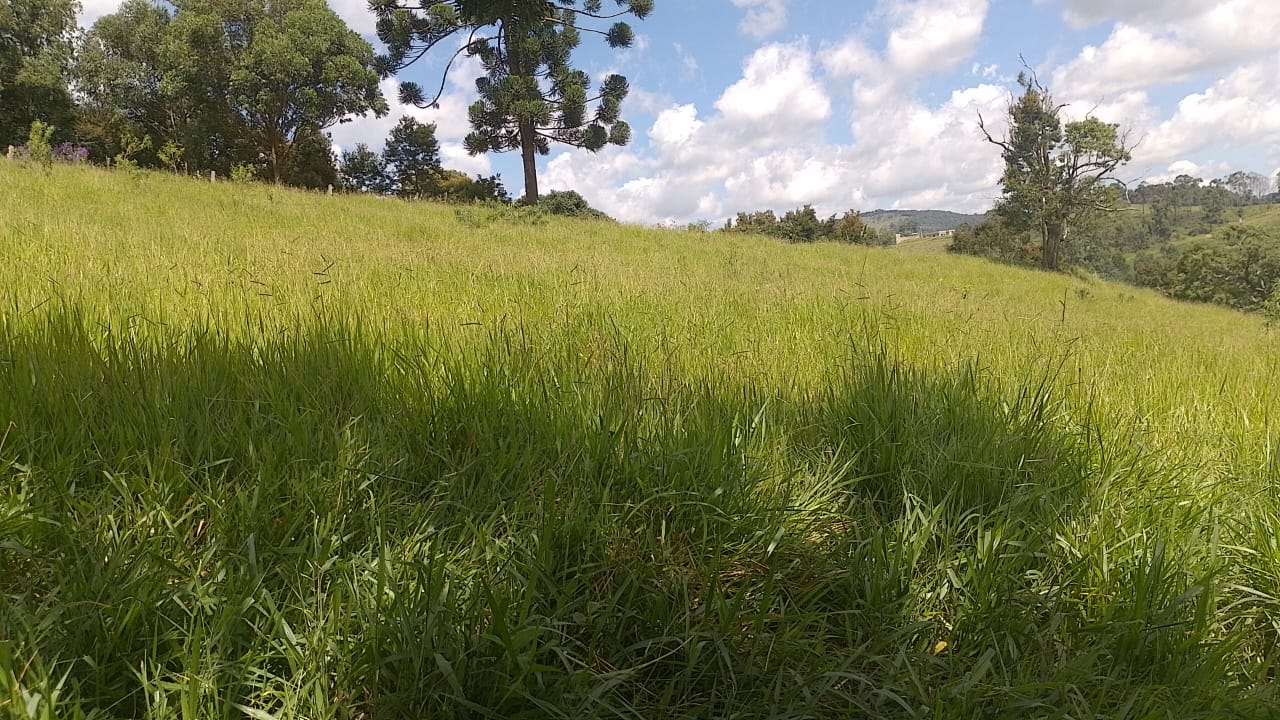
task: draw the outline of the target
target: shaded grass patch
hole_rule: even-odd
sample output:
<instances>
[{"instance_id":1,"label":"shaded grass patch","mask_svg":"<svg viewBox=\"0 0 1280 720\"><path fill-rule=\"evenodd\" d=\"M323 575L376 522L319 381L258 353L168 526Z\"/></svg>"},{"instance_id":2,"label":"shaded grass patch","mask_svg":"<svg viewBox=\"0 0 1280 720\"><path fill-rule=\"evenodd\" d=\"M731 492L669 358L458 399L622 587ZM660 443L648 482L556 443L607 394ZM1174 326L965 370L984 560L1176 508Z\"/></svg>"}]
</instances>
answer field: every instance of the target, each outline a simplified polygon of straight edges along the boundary
<instances>
[{"instance_id":1,"label":"shaded grass patch","mask_svg":"<svg viewBox=\"0 0 1280 720\"><path fill-rule=\"evenodd\" d=\"M1008 387L973 362L914 366L869 336L821 383L767 388L712 369L688 375L605 326L537 329L510 323L447 337L324 316L283 333L228 331L216 324L131 329L99 324L86 309L63 304L0 323L0 466L5 490L0 515L0 680L9 688L6 708L113 717L239 717L258 711L282 717L746 717L1024 715L1142 717L1176 706L1188 717L1266 716L1275 698L1260 679L1275 656L1262 635L1275 605L1232 600L1228 522L1179 499L1175 474L1113 436L1103 453L1089 413L1074 415L1057 392L1054 366ZM1170 494L1134 510L1104 500L1154 485ZM1276 579L1264 555L1249 565L1259 587Z\"/></svg>"}]
</instances>

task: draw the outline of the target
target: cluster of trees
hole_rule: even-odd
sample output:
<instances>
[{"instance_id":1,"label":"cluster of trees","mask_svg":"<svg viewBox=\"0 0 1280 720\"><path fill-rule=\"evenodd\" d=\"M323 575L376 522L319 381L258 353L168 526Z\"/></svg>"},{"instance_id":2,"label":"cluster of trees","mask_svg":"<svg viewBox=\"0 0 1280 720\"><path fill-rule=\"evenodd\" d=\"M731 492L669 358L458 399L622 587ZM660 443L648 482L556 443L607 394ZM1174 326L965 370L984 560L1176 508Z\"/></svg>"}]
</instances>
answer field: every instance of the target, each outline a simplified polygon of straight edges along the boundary
<instances>
[{"instance_id":1,"label":"cluster of trees","mask_svg":"<svg viewBox=\"0 0 1280 720\"><path fill-rule=\"evenodd\" d=\"M191 171L252 172L278 182L314 187L338 184L339 168L324 130L363 114L383 115L389 110L378 81L416 62L441 44L451 53L444 76L463 55L479 59L484 72L476 81L481 97L469 109L471 132L464 143L471 154L520 150L525 160L525 202L538 202L536 158L557 142L591 150L629 143L631 132L620 111L630 85L622 75L609 75L594 92L588 75L571 64L583 32L600 34L611 48L629 48L635 35L621 16L647 17L654 0L613 0L618 10L604 10L602 0L372 0L378 35L388 51L380 57L321 0L129 0L80 37L75 26L76 0L2 0L0 10L0 147L25 143L33 120L54 126L54 141L74 141L87 147L93 159ZM377 155L365 146L341 175L360 178L359 189L412 196L477 193L496 178L463 178L438 168L407 173L399 160ZM434 107L441 93L430 98L413 82L399 88L402 102ZM389 168L385 180L376 176L379 161Z\"/></svg>"},{"instance_id":2,"label":"cluster of trees","mask_svg":"<svg viewBox=\"0 0 1280 720\"><path fill-rule=\"evenodd\" d=\"M1280 186L1280 172L1275 180L1259 173L1246 171L1236 171L1224 177L1207 181L1185 174L1179 175L1169 182L1157 183L1144 182L1129 191L1127 198L1130 203L1147 205L1163 202L1178 208L1214 205L1234 207L1280 201L1280 193L1273 192L1273 188Z\"/></svg>"},{"instance_id":3,"label":"cluster of trees","mask_svg":"<svg viewBox=\"0 0 1280 720\"><path fill-rule=\"evenodd\" d=\"M1280 193L1272 193L1272 179L1255 172L1237 171L1225 177L1208 181L1188 175L1179 175L1171 182L1152 184L1143 183L1128 193L1130 202L1148 209L1150 217L1149 226L1151 234L1159 241L1169 241L1179 229L1204 235L1228 221L1228 209L1260 204L1280 202Z\"/></svg>"},{"instance_id":4,"label":"cluster of trees","mask_svg":"<svg viewBox=\"0 0 1280 720\"><path fill-rule=\"evenodd\" d=\"M511 201L498 175L469 177L463 172L442 168L435 125L422 123L405 115L391 131L381 152L376 152L361 142L354 149L342 152L339 172L342 188L352 192L397 196L410 199L430 198L466 202L482 200Z\"/></svg>"},{"instance_id":5,"label":"cluster of trees","mask_svg":"<svg viewBox=\"0 0 1280 720\"><path fill-rule=\"evenodd\" d=\"M1247 311L1280 310L1280 240L1255 228L1233 225L1216 232L1212 241L1200 241L1184 248L1168 245L1139 254L1134 262L1136 279L1139 285L1154 288L1178 299L1216 303Z\"/></svg>"},{"instance_id":6,"label":"cluster of trees","mask_svg":"<svg viewBox=\"0 0 1280 720\"><path fill-rule=\"evenodd\" d=\"M723 231L759 234L778 238L792 243L826 241L872 245L893 244L893 236L876 230L863 221L858 212L851 210L840 216L833 215L826 219L820 219L812 205L806 205L801 208L787 212L779 219L772 210L753 212L741 212L726 222Z\"/></svg>"},{"instance_id":7,"label":"cluster of trees","mask_svg":"<svg viewBox=\"0 0 1280 720\"><path fill-rule=\"evenodd\" d=\"M65 128L70 125L73 115L73 102L68 86L68 71L74 51L75 19L78 6L75 0L3 0L0 4L0 150L26 141L32 122L41 121Z\"/></svg>"},{"instance_id":8,"label":"cluster of trees","mask_svg":"<svg viewBox=\"0 0 1280 720\"><path fill-rule=\"evenodd\" d=\"M1133 254L1157 243L1149 230L1149 219L1142 214L1121 213L1112 215L1099 215L1081 219L1074 228L1072 241L1061 249L1060 261L1062 265L1086 270L1107 278L1125 282L1134 282L1131 259ZM978 256L1020 266L1043 267L1043 245L1040 237L1012 225L997 215L974 226L965 225L956 229L949 250L953 252Z\"/></svg>"},{"instance_id":9,"label":"cluster of trees","mask_svg":"<svg viewBox=\"0 0 1280 720\"><path fill-rule=\"evenodd\" d=\"M32 103L13 126L5 125L0 143L19 143L29 122L39 118L55 126L55 137L87 145L91 158L194 171L213 170L228 173L236 166L252 167L271 180L315 187L332 183L337 176L325 129L362 113L386 114L388 105L379 90L374 50L321 0L186 0L170 5L141 0L127 0L116 13L103 17L74 44L74 54L58 53L61 100ZM74 34L74 8L43 28L44 42L60 48L71 45ZM54 6L62 0L16 0Z\"/></svg>"},{"instance_id":10,"label":"cluster of trees","mask_svg":"<svg viewBox=\"0 0 1280 720\"><path fill-rule=\"evenodd\" d=\"M1032 74L1018 77L1023 93L1009 104L1009 133L1001 140L990 135L980 116L979 125L988 141L1000 147L1005 164L1002 196L990 218L976 227L961 227L955 234L950 250L1018 264L1037 265L1053 270L1068 264L1159 290L1175 298L1217 303L1248 311L1280 310L1280 241L1256 229L1228 224L1227 208L1280 200L1280 181L1255 173L1240 171L1210 182L1184 174L1167 183L1145 184L1127 190L1114 174L1130 157L1128 140L1117 126L1092 118L1064 124L1050 92ZM1214 238L1186 246L1168 242L1177 232L1214 234Z\"/></svg>"}]
</instances>

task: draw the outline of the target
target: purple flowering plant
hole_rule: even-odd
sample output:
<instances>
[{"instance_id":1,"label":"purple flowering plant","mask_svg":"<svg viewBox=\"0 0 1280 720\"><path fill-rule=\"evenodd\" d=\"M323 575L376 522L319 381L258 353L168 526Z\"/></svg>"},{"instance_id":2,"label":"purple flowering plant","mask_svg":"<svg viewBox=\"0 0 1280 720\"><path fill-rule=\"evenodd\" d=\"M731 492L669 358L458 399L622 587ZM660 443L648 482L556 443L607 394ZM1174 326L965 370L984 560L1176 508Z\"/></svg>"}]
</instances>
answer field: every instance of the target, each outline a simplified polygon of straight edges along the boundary
<instances>
[{"instance_id":1,"label":"purple flowering plant","mask_svg":"<svg viewBox=\"0 0 1280 720\"><path fill-rule=\"evenodd\" d=\"M71 163L82 163L88 161L89 151L87 147L81 146L68 142L63 142L53 148L53 159Z\"/></svg>"}]
</instances>

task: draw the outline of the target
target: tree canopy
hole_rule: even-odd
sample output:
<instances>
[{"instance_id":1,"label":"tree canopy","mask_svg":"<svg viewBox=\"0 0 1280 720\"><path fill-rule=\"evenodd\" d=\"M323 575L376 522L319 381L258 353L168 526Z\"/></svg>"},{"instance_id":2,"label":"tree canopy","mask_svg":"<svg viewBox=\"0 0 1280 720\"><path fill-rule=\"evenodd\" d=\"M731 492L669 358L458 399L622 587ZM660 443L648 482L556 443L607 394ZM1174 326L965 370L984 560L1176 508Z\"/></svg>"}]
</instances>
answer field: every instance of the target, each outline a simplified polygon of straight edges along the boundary
<instances>
[{"instance_id":1,"label":"tree canopy","mask_svg":"<svg viewBox=\"0 0 1280 720\"><path fill-rule=\"evenodd\" d=\"M799 208L788 211L779 219L772 210L752 212L741 212L726 222L723 231L762 234L795 243L826 241L868 245L890 244L893 236L886 238L865 222L857 211L850 210L840 216L832 215L824 220L819 218L816 209L809 204Z\"/></svg>"},{"instance_id":2,"label":"tree canopy","mask_svg":"<svg viewBox=\"0 0 1280 720\"><path fill-rule=\"evenodd\" d=\"M401 83L401 101L423 107L436 106L453 63L462 55L479 59L485 73L475 81L481 97L468 109L472 130L464 144L471 154L520 150L525 178L525 202L536 203L539 196L536 155L549 153L552 142L598 151L608 144L625 145L631 140L630 126L621 119L621 104L630 89L626 78L615 73L605 78L593 96L589 75L573 66L571 58L584 32L602 36L610 48L629 48L634 36L631 27L619 18L629 15L642 19L651 13L654 0L613 0L618 9L606 13L601 0L456 0L449 3L426 0L369 0L378 17L377 33L389 50L379 63L384 76L406 68L445 42L461 43L449 59L438 91L430 99L416 82ZM607 30L595 25L608 24Z\"/></svg>"},{"instance_id":3,"label":"tree canopy","mask_svg":"<svg viewBox=\"0 0 1280 720\"><path fill-rule=\"evenodd\" d=\"M82 129L100 151L110 156L123 135L152 136L156 150L168 143L179 149L185 163L225 171L241 161L260 166L270 179L311 185L334 176L332 156L319 151L324 129L363 113L386 114L387 105L379 90L373 47L345 25L323 0L184 0L171 8L142 0L128 0L118 12L101 18L88 33L75 68L76 85L83 98ZM293 158L301 150L307 157Z\"/></svg>"},{"instance_id":4,"label":"tree canopy","mask_svg":"<svg viewBox=\"0 0 1280 720\"><path fill-rule=\"evenodd\" d=\"M380 154L372 150L364 143L358 143L353 150L347 150L342 153L340 173L343 187L346 191L373 194L384 194L389 184L385 162Z\"/></svg>"},{"instance_id":5,"label":"tree canopy","mask_svg":"<svg viewBox=\"0 0 1280 720\"><path fill-rule=\"evenodd\" d=\"M1064 106L1055 103L1050 92L1034 76L1023 73L1018 79L1023 95L1009 105L1009 134L1002 140L994 138L979 115L979 125L986 139L1000 148L1006 166L1002 179L1003 195L995 210L1011 228L1033 230L1041 235L1041 260L1045 269L1058 269L1063 245L1068 241L1072 226L1094 213L1117 210L1121 198L1114 172L1130 159L1130 147L1117 126L1092 117L1064 124L1059 116Z\"/></svg>"},{"instance_id":6,"label":"tree canopy","mask_svg":"<svg viewBox=\"0 0 1280 720\"><path fill-rule=\"evenodd\" d=\"M436 128L435 124L424 124L409 116L404 116L390 132L386 141L382 155L390 180L389 189L400 197L428 197L434 195L442 168L439 153L439 143L435 135Z\"/></svg>"},{"instance_id":7,"label":"tree canopy","mask_svg":"<svg viewBox=\"0 0 1280 720\"><path fill-rule=\"evenodd\" d=\"M7 144L19 144L27 138L32 121L41 120L64 132L70 129L73 105L67 84L67 70L72 54L75 17L80 5L74 0L0 0L0 152Z\"/></svg>"}]
</instances>

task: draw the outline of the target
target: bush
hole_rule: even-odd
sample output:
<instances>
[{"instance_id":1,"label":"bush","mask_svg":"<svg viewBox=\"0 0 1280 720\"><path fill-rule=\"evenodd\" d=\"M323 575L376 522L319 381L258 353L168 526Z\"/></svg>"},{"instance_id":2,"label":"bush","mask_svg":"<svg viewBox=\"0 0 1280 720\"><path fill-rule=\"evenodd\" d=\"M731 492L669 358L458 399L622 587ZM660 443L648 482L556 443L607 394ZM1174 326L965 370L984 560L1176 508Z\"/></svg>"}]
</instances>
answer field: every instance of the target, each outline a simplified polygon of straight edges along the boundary
<instances>
[{"instance_id":1,"label":"bush","mask_svg":"<svg viewBox=\"0 0 1280 720\"><path fill-rule=\"evenodd\" d=\"M1232 226L1222 229L1211 242L1200 242L1181 250L1167 250L1158 255L1149 253L1141 255L1135 263L1136 278L1139 284L1157 289L1177 299L1219 304L1246 311L1275 312L1280 285L1280 241L1256 229Z\"/></svg>"},{"instance_id":2,"label":"bush","mask_svg":"<svg viewBox=\"0 0 1280 720\"><path fill-rule=\"evenodd\" d=\"M173 172L177 172L179 163L181 162L185 152L183 147L172 140L168 140L160 149L157 156L161 163L163 164Z\"/></svg>"},{"instance_id":3,"label":"bush","mask_svg":"<svg viewBox=\"0 0 1280 720\"><path fill-rule=\"evenodd\" d=\"M237 163L232 167L230 175L231 181L237 183L247 183L255 181L259 175L257 169L254 165L247 163Z\"/></svg>"},{"instance_id":4,"label":"bush","mask_svg":"<svg viewBox=\"0 0 1280 720\"><path fill-rule=\"evenodd\" d=\"M965 225L956 229L951 243L948 248L950 252L977 256L1017 265L1036 266L1040 264L1040 248L1026 233L1018 232L1010 228L998 217L991 217L973 228Z\"/></svg>"},{"instance_id":5,"label":"bush","mask_svg":"<svg viewBox=\"0 0 1280 720\"><path fill-rule=\"evenodd\" d=\"M52 148L52 158L58 161L76 164L87 162L89 155L89 151L87 147L78 145L68 142L63 142Z\"/></svg>"},{"instance_id":6,"label":"bush","mask_svg":"<svg viewBox=\"0 0 1280 720\"><path fill-rule=\"evenodd\" d=\"M575 191L552 191L543 196L539 201L538 206L550 214L564 216L612 221L612 218L603 212L591 207L583 197Z\"/></svg>"},{"instance_id":7,"label":"bush","mask_svg":"<svg viewBox=\"0 0 1280 720\"><path fill-rule=\"evenodd\" d=\"M414 196L442 200L446 202L473 203L477 202L494 203L504 205L510 203L510 197L502 183L500 175L486 177L477 174L474 179L457 170L433 170Z\"/></svg>"},{"instance_id":8,"label":"bush","mask_svg":"<svg viewBox=\"0 0 1280 720\"><path fill-rule=\"evenodd\" d=\"M1261 311L1266 320L1267 326L1275 326L1280 325L1280 281L1273 288L1269 298L1262 306Z\"/></svg>"},{"instance_id":9,"label":"bush","mask_svg":"<svg viewBox=\"0 0 1280 720\"><path fill-rule=\"evenodd\" d=\"M32 160L47 167L51 166L53 159L53 151L51 140L55 127L36 120L31 123L26 150L26 155Z\"/></svg>"}]
</instances>

